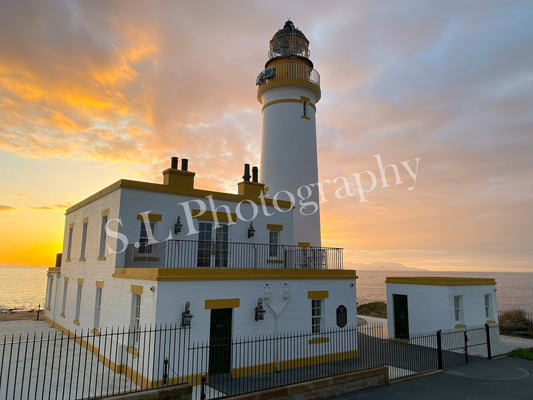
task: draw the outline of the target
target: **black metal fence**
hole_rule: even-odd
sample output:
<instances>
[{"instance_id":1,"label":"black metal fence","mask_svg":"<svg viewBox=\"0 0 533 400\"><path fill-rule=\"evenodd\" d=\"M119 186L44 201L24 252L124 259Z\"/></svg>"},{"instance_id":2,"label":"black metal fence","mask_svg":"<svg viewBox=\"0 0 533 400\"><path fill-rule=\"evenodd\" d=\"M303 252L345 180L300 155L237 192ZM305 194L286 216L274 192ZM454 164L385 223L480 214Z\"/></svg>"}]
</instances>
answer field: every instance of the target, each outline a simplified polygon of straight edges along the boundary
<instances>
[{"instance_id":1,"label":"black metal fence","mask_svg":"<svg viewBox=\"0 0 533 400\"><path fill-rule=\"evenodd\" d=\"M369 325L323 331L319 334L302 332L195 343L191 342L190 329L174 325L165 325L155 328L148 327L134 332L128 329L108 330L99 334L77 333L64 334L58 331L29 335L5 336L0 344L0 399L67 399L98 398L186 383L195 385L194 397L221 398L382 366L389 366L389 378L393 380L463 364L477 357L491 357L491 337L498 334L498 326L434 332L429 334L412 335L407 339L387 339L382 325Z\"/></svg>"},{"instance_id":2,"label":"black metal fence","mask_svg":"<svg viewBox=\"0 0 533 400\"><path fill-rule=\"evenodd\" d=\"M499 311L498 320L500 328L500 334L505 335L514 336L533 339L533 313L527 312L521 309L511 309Z\"/></svg>"},{"instance_id":3,"label":"black metal fence","mask_svg":"<svg viewBox=\"0 0 533 400\"><path fill-rule=\"evenodd\" d=\"M343 269L343 248L307 247L292 245L282 245L217 241L185 240L167 240L150 244L129 244L125 253L124 266L128 268L138 267L151 268L188 268L209 267L228 268L303 269Z\"/></svg>"}]
</instances>

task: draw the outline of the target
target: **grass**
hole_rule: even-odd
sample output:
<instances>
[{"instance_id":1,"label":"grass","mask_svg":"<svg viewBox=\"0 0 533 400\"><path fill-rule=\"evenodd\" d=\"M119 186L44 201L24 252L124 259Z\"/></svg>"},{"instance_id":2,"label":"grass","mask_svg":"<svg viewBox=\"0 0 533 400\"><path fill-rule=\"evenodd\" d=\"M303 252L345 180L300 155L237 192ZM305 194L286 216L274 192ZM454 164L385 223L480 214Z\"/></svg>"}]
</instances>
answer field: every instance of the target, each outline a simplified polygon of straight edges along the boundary
<instances>
[{"instance_id":1,"label":"grass","mask_svg":"<svg viewBox=\"0 0 533 400\"><path fill-rule=\"evenodd\" d=\"M526 349L516 349L506 355L509 357L524 359L533 361L533 348L530 348Z\"/></svg>"},{"instance_id":2,"label":"grass","mask_svg":"<svg viewBox=\"0 0 533 400\"><path fill-rule=\"evenodd\" d=\"M387 318L387 308L386 303L382 302L373 302L369 303L363 304L357 307L357 311L358 315L364 315L372 317L383 318Z\"/></svg>"}]
</instances>

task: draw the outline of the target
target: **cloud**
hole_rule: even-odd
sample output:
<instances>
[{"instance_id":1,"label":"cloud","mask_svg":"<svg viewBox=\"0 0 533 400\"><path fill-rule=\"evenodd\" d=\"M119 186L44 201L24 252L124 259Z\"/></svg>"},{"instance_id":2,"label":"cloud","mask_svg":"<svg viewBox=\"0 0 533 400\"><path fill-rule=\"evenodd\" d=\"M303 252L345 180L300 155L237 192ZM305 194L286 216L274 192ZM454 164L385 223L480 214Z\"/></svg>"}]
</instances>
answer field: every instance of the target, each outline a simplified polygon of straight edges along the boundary
<instances>
[{"instance_id":1,"label":"cloud","mask_svg":"<svg viewBox=\"0 0 533 400\"><path fill-rule=\"evenodd\" d=\"M45 205L29 207L29 208L37 210L65 210L71 206L71 204L56 204L52 205Z\"/></svg>"},{"instance_id":2,"label":"cloud","mask_svg":"<svg viewBox=\"0 0 533 400\"><path fill-rule=\"evenodd\" d=\"M9 211L15 210L16 208L11 206L5 205L0 205L0 212Z\"/></svg>"}]
</instances>

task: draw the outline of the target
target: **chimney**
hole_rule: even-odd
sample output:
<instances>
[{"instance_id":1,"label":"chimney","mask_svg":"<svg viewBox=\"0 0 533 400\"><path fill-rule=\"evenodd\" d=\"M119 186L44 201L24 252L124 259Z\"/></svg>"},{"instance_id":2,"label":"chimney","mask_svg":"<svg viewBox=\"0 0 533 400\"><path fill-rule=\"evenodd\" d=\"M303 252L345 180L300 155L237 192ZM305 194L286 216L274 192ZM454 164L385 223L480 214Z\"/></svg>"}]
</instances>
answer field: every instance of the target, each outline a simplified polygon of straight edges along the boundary
<instances>
[{"instance_id":1,"label":"chimney","mask_svg":"<svg viewBox=\"0 0 533 400\"><path fill-rule=\"evenodd\" d=\"M244 174L243 176L244 182L250 182L250 177L251 179L250 172L250 165L248 164L244 164Z\"/></svg>"},{"instance_id":2,"label":"chimney","mask_svg":"<svg viewBox=\"0 0 533 400\"><path fill-rule=\"evenodd\" d=\"M178 170L178 157L171 157L171 168L167 169L163 171L163 178L164 176L163 184L169 186L173 187L180 190L188 191L194 189L194 179L195 173L188 171L188 159L182 159L182 170Z\"/></svg>"},{"instance_id":3,"label":"chimney","mask_svg":"<svg viewBox=\"0 0 533 400\"><path fill-rule=\"evenodd\" d=\"M177 169L178 167L178 157L172 157L171 160L171 169Z\"/></svg>"},{"instance_id":4,"label":"chimney","mask_svg":"<svg viewBox=\"0 0 533 400\"><path fill-rule=\"evenodd\" d=\"M254 183L258 183L258 168L259 167L255 166L252 169L252 182Z\"/></svg>"}]
</instances>

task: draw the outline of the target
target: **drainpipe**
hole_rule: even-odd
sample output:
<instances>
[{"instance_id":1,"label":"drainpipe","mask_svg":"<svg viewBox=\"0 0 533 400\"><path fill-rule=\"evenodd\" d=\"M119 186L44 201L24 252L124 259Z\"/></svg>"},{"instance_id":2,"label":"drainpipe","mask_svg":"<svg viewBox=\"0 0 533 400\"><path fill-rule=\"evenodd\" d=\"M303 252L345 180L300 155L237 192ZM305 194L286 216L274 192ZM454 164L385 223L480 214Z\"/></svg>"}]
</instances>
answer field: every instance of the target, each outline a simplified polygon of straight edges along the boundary
<instances>
[{"instance_id":1,"label":"drainpipe","mask_svg":"<svg viewBox=\"0 0 533 400\"><path fill-rule=\"evenodd\" d=\"M288 283L284 283L283 293L282 297L284 301L278 310L275 310L270 303L271 295L270 288L270 284L266 283L263 298L267 306L271 309L274 314L274 328L276 339L278 334L278 318L288 303L290 297L288 287ZM279 364L279 358L278 354L279 350L277 338L274 342L275 347L274 350L274 363L276 371L278 372L280 371Z\"/></svg>"}]
</instances>

